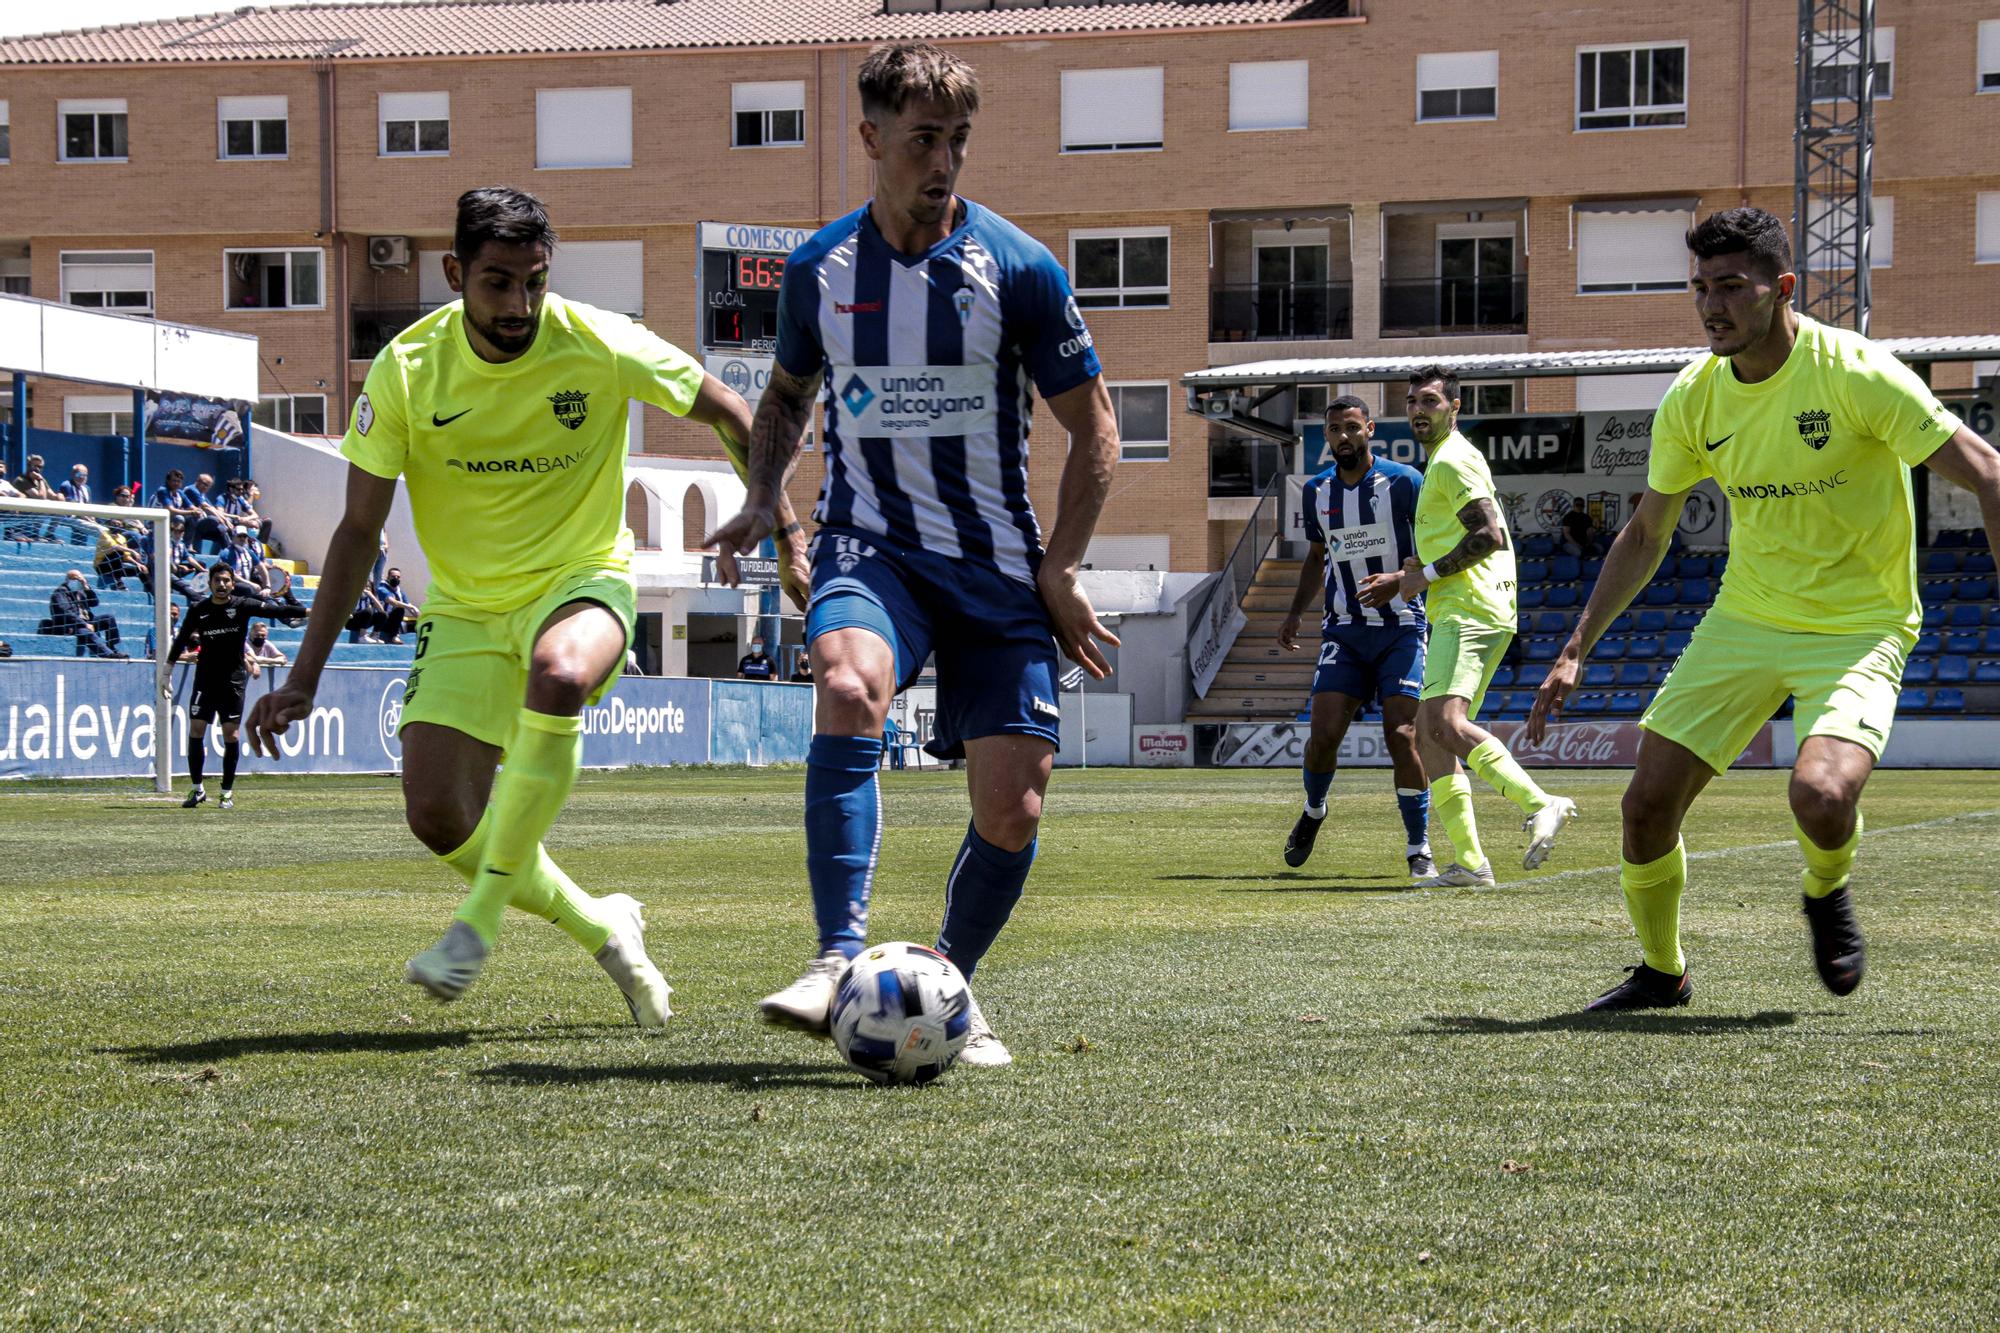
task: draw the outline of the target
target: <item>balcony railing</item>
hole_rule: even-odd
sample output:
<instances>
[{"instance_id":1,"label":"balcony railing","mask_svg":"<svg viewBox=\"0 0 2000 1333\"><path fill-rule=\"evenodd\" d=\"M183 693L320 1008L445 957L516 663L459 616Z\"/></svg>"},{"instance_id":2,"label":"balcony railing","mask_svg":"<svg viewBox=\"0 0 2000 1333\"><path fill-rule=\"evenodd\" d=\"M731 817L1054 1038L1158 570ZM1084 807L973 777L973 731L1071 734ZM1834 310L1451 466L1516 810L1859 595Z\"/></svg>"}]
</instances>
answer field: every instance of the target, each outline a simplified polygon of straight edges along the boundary
<instances>
[{"instance_id":1,"label":"balcony railing","mask_svg":"<svg viewBox=\"0 0 2000 1333\"><path fill-rule=\"evenodd\" d=\"M438 306L424 304L361 306L351 308L350 358L357 360L371 360L398 334Z\"/></svg>"},{"instance_id":2,"label":"balcony railing","mask_svg":"<svg viewBox=\"0 0 2000 1333\"><path fill-rule=\"evenodd\" d=\"M1352 338L1352 283L1330 283L1220 285L1211 289L1211 341L1323 340Z\"/></svg>"},{"instance_id":3,"label":"balcony railing","mask_svg":"<svg viewBox=\"0 0 2000 1333\"><path fill-rule=\"evenodd\" d=\"M1383 282L1381 331L1384 336L1439 336L1485 334L1517 334L1526 333L1527 277L1523 274L1491 277L1446 277L1410 280L1390 280Z\"/></svg>"}]
</instances>

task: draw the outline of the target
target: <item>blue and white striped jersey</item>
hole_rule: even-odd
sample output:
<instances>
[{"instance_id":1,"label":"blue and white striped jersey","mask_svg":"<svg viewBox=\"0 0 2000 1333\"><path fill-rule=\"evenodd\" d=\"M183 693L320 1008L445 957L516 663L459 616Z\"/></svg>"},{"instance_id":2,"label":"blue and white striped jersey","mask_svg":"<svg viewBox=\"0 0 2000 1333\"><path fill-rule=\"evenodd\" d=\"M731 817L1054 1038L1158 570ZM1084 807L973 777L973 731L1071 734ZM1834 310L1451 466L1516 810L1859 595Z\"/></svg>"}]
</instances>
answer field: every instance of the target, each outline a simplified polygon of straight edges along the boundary
<instances>
[{"instance_id":1,"label":"blue and white striped jersey","mask_svg":"<svg viewBox=\"0 0 2000 1333\"><path fill-rule=\"evenodd\" d=\"M923 256L902 255L885 242L865 206L824 228L789 256L781 292L776 360L795 376L825 372L825 475L813 519L826 527L870 533L935 555L987 564L1031 584L1042 554L1040 530L1026 491L1032 384L1046 399L1097 377L1101 367L1064 270L1044 246L989 210L966 199L964 222Z\"/></svg>"},{"instance_id":2,"label":"blue and white striped jersey","mask_svg":"<svg viewBox=\"0 0 2000 1333\"><path fill-rule=\"evenodd\" d=\"M1326 558L1326 610L1323 634L1344 625L1363 626L1424 625L1425 619L1421 596L1413 603L1398 596L1386 606L1372 610L1360 604L1358 586L1367 575L1400 569L1404 560L1416 555L1415 514L1423 476L1413 468L1377 456L1369 469L1353 487L1345 484L1332 466L1311 479L1303 490L1304 524L1309 540L1324 545Z\"/></svg>"}]
</instances>

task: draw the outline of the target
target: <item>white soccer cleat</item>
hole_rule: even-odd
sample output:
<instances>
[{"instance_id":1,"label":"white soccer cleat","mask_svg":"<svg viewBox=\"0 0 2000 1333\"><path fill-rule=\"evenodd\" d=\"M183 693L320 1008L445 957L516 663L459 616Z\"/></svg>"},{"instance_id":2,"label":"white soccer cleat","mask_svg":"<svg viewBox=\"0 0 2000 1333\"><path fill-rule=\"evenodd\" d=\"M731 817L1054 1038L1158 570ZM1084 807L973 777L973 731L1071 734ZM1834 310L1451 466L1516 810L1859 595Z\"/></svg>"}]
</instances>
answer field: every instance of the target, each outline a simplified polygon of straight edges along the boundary
<instances>
[{"instance_id":1,"label":"white soccer cleat","mask_svg":"<svg viewBox=\"0 0 2000 1333\"><path fill-rule=\"evenodd\" d=\"M626 894L611 894L597 900L599 910L611 920L611 934L594 958L620 988L635 1023L642 1028L662 1028L672 1013L669 999L672 989L650 959L644 944L643 904Z\"/></svg>"},{"instance_id":2,"label":"white soccer cleat","mask_svg":"<svg viewBox=\"0 0 2000 1333\"><path fill-rule=\"evenodd\" d=\"M233 792L226 788L220 792L219 808L223 810L228 810L233 809Z\"/></svg>"},{"instance_id":3,"label":"white soccer cleat","mask_svg":"<svg viewBox=\"0 0 2000 1333\"><path fill-rule=\"evenodd\" d=\"M489 952L488 947L471 925L455 919L439 943L410 961L406 967L405 981L422 986L441 1002L449 1002L459 997L477 977Z\"/></svg>"},{"instance_id":4,"label":"white soccer cleat","mask_svg":"<svg viewBox=\"0 0 2000 1333\"><path fill-rule=\"evenodd\" d=\"M849 960L837 950L828 950L812 961L804 973L792 984L760 1001L758 1007L761 1017L768 1022L823 1036L830 1034L830 1013L837 983Z\"/></svg>"},{"instance_id":5,"label":"white soccer cleat","mask_svg":"<svg viewBox=\"0 0 2000 1333\"><path fill-rule=\"evenodd\" d=\"M958 1063L976 1067L1003 1067L1013 1063L1011 1054L994 1033L976 999L968 994L968 1033L966 1043L958 1057Z\"/></svg>"},{"instance_id":6,"label":"white soccer cleat","mask_svg":"<svg viewBox=\"0 0 2000 1333\"><path fill-rule=\"evenodd\" d=\"M1547 858L1566 823L1577 817L1577 806L1569 798L1557 796L1550 799L1549 803L1524 820L1523 827L1530 837L1523 861L1524 869L1533 870L1539 867Z\"/></svg>"},{"instance_id":7,"label":"white soccer cleat","mask_svg":"<svg viewBox=\"0 0 2000 1333\"><path fill-rule=\"evenodd\" d=\"M1456 862L1451 863L1443 870L1430 878L1418 881L1413 887L1421 888L1476 887L1492 888L1497 885L1490 860L1475 872Z\"/></svg>"}]
</instances>

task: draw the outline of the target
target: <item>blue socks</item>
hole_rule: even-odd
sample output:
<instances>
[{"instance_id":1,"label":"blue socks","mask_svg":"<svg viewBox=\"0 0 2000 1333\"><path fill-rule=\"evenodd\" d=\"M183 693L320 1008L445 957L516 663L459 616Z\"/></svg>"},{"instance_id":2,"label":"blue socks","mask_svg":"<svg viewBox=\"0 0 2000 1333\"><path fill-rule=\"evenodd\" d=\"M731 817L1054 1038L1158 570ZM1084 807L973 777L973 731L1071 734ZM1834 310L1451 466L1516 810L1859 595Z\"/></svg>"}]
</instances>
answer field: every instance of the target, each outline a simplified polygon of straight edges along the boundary
<instances>
[{"instance_id":1,"label":"blue socks","mask_svg":"<svg viewBox=\"0 0 2000 1333\"><path fill-rule=\"evenodd\" d=\"M945 915L936 946L969 978L1002 929L1020 897L1037 849L1036 841L1013 853L987 842L970 823L947 885Z\"/></svg>"},{"instance_id":2,"label":"blue socks","mask_svg":"<svg viewBox=\"0 0 2000 1333\"><path fill-rule=\"evenodd\" d=\"M813 736L808 750L805 802L807 865L821 952L837 950L850 960L864 948L868 905L879 849L881 826L878 769L884 746L880 737Z\"/></svg>"},{"instance_id":3,"label":"blue socks","mask_svg":"<svg viewBox=\"0 0 2000 1333\"><path fill-rule=\"evenodd\" d=\"M1326 812L1325 808L1327 796L1335 776L1335 771L1319 773L1302 766L1303 781L1306 795L1305 809L1308 814L1313 814L1315 818L1323 818Z\"/></svg>"},{"instance_id":4,"label":"blue socks","mask_svg":"<svg viewBox=\"0 0 2000 1333\"><path fill-rule=\"evenodd\" d=\"M1396 792L1397 801L1406 831L1406 844L1410 851L1428 847L1427 829L1430 803L1429 791L1424 789L1408 789L1397 787Z\"/></svg>"}]
</instances>

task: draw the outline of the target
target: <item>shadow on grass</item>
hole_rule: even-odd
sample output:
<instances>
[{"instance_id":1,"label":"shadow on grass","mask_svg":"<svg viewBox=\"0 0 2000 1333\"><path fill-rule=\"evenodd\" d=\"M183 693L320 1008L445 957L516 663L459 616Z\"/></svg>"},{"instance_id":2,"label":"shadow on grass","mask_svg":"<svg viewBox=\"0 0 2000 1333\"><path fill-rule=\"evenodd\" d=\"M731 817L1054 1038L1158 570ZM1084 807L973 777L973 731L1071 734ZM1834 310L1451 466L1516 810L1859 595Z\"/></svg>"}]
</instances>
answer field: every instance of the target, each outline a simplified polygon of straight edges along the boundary
<instances>
[{"instance_id":1,"label":"shadow on grass","mask_svg":"<svg viewBox=\"0 0 2000 1333\"><path fill-rule=\"evenodd\" d=\"M589 1023L536 1025L531 1027L437 1031L317 1032L253 1034L180 1043L95 1049L95 1053L117 1055L139 1064L210 1063L246 1056L270 1054L316 1054L331 1055L367 1052L398 1054L467 1047L476 1043L541 1041L573 1038L580 1035L629 1031L629 1024Z\"/></svg>"},{"instance_id":2,"label":"shadow on grass","mask_svg":"<svg viewBox=\"0 0 2000 1333\"><path fill-rule=\"evenodd\" d=\"M1429 1026L1409 1030L1411 1035L1507 1035L1553 1032L1632 1032L1683 1035L1732 1035L1784 1028L1797 1023L1798 1015L1792 1011L1767 1011L1746 1015L1703 1016L1641 1011L1574 1012L1531 1019L1513 1020L1471 1015L1433 1015L1424 1020Z\"/></svg>"},{"instance_id":3,"label":"shadow on grass","mask_svg":"<svg viewBox=\"0 0 2000 1333\"><path fill-rule=\"evenodd\" d=\"M1241 887L1222 887L1215 891L1225 893L1297 894L1302 893L1358 894L1392 894L1409 892L1413 886L1406 883L1393 882L1389 883L1340 882L1292 877L1274 876L1252 880L1238 878Z\"/></svg>"},{"instance_id":4,"label":"shadow on grass","mask_svg":"<svg viewBox=\"0 0 2000 1333\"><path fill-rule=\"evenodd\" d=\"M476 1078L521 1085L586 1085L618 1081L643 1083L733 1085L746 1091L778 1087L855 1087L858 1081L854 1073L830 1068L751 1061L714 1061L688 1064L580 1066L519 1062L508 1062L473 1071Z\"/></svg>"},{"instance_id":5,"label":"shadow on grass","mask_svg":"<svg viewBox=\"0 0 2000 1333\"><path fill-rule=\"evenodd\" d=\"M1330 877L1305 875L1295 871L1288 871L1254 875L1238 874L1176 874L1154 876L1156 880L1164 882L1189 881L1213 881L1243 883L1275 881L1284 882L1298 882L1311 885L1327 883ZM1400 880L1400 876L1381 874L1377 875L1353 875L1346 877L1353 880L1373 880L1377 881Z\"/></svg>"}]
</instances>

